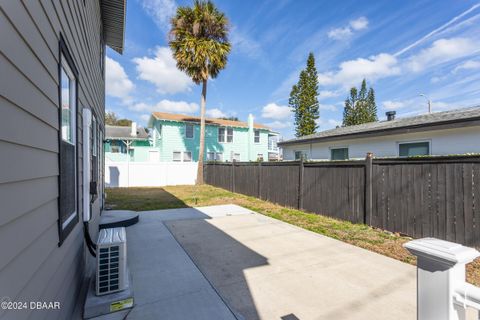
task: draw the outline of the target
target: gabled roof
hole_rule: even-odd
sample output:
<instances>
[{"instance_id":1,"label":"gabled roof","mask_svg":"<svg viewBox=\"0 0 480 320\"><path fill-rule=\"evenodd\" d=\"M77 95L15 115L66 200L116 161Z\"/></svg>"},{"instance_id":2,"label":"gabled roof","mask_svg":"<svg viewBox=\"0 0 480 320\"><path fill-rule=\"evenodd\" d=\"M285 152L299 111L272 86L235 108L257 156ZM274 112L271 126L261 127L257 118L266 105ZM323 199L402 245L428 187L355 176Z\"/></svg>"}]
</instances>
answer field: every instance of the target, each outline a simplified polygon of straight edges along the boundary
<instances>
[{"instance_id":1,"label":"gabled roof","mask_svg":"<svg viewBox=\"0 0 480 320\"><path fill-rule=\"evenodd\" d=\"M121 54L123 53L124 45L125 23L126 17L126 0L101 0L101 7L103 27L103 35L107 45L117 52Z\"/></svg>"},{"instance_id":2,"label":"gabled roof","mask_svg":"<svg viewBox=\"0 0 480 320\"><path fill-rule=\"evenodd\" d=\"M106 125L105 128L105 139L120 140L148 140L149 137L148 134L143 127L137 127L137 135L132 137L131 132L131 127L129 126L114 126Z\"/></svg>"},{"instance_id":3,"label":"gabled roof","mask_svg":"<svg viewBox=\"0 0 480 320\"><path fill-rule=\"evenodd\" d=\"M200 122L200 117L191 116L187 115L179 114L175 114L159 112L153 112L152 115L155 119L160 120L164 120L182 122ZM210 118L206 118L206 125L224 126L248 128L248 124L247 122L227 120L221 119ZM262 124L254 123L254 128L261 129L270 130L270 128Z\"/></svg>"},{"instance_id":4,"label":"gabled roof","mask_svg":"<svg viewBox=\"0 0 480 320\"><path fill-rule=\"evenodd\" d=\"M415 132L437 129L450 128L472 125L480 125L480 106L475 107L438 112L409 117L395 119L390 121L386 120L345 127L341 127L285 141L279 142L278 145L286 145L305 142L321 142L335 140L353 139L381 135Z\"/></svg>"}]
</instances>

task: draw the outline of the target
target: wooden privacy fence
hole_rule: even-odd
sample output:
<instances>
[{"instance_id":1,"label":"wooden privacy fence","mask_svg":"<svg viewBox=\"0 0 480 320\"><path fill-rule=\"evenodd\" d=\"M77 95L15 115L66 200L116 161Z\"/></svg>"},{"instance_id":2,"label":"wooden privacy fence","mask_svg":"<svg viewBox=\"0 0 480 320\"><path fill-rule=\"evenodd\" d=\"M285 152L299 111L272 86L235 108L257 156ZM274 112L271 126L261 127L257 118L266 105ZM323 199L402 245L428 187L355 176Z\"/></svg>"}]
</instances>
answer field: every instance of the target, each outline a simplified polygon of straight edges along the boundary
<instances>
[{"instance_id":1,"label":"wooden privacy fence","mask_svg":"<svg viewBox=\"0 0 480 320\"><path fill-rule=\"evenodd\" d=\"M357 223L362 223L394 232L399 232L416 238L425 237L434 237L456 242L471 246L480 246L480 156L470 156L377 159L368 154L366 159L356 161L318 162L208 163L204 166L205 182L232 191L270 201L282 205Z\"/></svg>"}]
</instances>

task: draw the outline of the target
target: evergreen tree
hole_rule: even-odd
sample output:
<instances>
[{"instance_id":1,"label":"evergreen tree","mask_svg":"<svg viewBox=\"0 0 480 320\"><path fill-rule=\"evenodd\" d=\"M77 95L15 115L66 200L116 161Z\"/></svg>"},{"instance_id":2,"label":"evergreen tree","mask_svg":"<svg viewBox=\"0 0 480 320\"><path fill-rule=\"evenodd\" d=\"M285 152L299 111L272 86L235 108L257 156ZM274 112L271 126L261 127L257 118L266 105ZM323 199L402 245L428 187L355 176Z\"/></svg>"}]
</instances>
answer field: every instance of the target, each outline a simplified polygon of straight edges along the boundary
<instances>
[{"instance_id":1,"label":"evergreen tree","mask_svg":"<svg viewBox=\"0 0 480 320\"><path fill-rule=\"evenodd\" d=\"M374 89L372 88L367 89L366 80L364 79L359 90L353 86L350 91L350 95L345 101L345 105L343 119L343 126L347 126L360 124L377 121L377 108L376 106Z\"/></svg>"},{"instance_id":2,"label":"evergreen tree","mask_svg":"<svg viewBox=\"0 0 480 320\"><path fill-rule=\"evenodd\" d=\"M296 136L299 137L315 133L315 132L318 127L316 122L319 117L318 87L318 75L315 65L315 61L313 53L310 53L307 60L307 65L305 69L301 71L298 83L292 87L292 90L290 94L289 105L293 110L292 110L295 114L295 126Z\"/></svg>"}]
</instances>

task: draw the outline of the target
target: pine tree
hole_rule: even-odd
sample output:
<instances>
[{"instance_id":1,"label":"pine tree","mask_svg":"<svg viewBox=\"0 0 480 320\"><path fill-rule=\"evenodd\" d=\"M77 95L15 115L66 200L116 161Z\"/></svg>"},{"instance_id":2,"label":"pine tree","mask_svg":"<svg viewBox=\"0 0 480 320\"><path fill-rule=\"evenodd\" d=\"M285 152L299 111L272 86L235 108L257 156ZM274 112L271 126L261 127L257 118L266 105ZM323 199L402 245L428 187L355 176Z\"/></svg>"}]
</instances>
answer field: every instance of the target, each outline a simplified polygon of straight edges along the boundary
<instances>
[{"instance_id":1,"label":"pine tree","mask_svg":"<svg viewBox=\"0 0 480 320\"><path fill-rule=\"evenodd\" d=\"M377 109L375 99L375 94L373 88L369 88L368 91L365 78L362 82L359 92L355 87L351 88L350 92L350 96L345 100L345 104L343 120L343 126L347 126L360 124L377 121Z\"/></svg>"},{"instance_id":2,"label":"pine tree","mask_svg":"<svg viewBox=\"0 0 480 320\"><path fill-rule=\"evenodd\" d=\"M319 117L318 88L318 75L315 65L315 61L313 53L310 53L307 60L307 65L305 69L301 71L298 83L292 87L292 90L290 94L289 105L293 110L292 110L295 114L295 126L296 136L299 137L315 133L315 132L318 127L316 122Z\"/></svg>"}]
</instances>

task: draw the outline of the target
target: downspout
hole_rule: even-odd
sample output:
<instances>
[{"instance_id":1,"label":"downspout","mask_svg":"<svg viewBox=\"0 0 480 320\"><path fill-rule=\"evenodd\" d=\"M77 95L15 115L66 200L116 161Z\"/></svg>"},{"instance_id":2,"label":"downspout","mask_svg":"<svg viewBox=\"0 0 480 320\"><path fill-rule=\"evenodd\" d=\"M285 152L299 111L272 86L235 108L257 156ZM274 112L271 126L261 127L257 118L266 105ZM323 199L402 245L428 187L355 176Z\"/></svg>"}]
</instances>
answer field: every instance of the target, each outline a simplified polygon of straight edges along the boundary
<instances>
[{"instance_id":1,"label":"downspout","mask_svg":"<svg viewBox=\"0 0 480 320\"><path fill-rule=\"evenodd\" d=\"M253 159L252 155L253 151L254 135L254 119L252 114L249 114L248 117L248 159L249 161L253 161L257 159Z\"/></svg>"}]
</instances>

